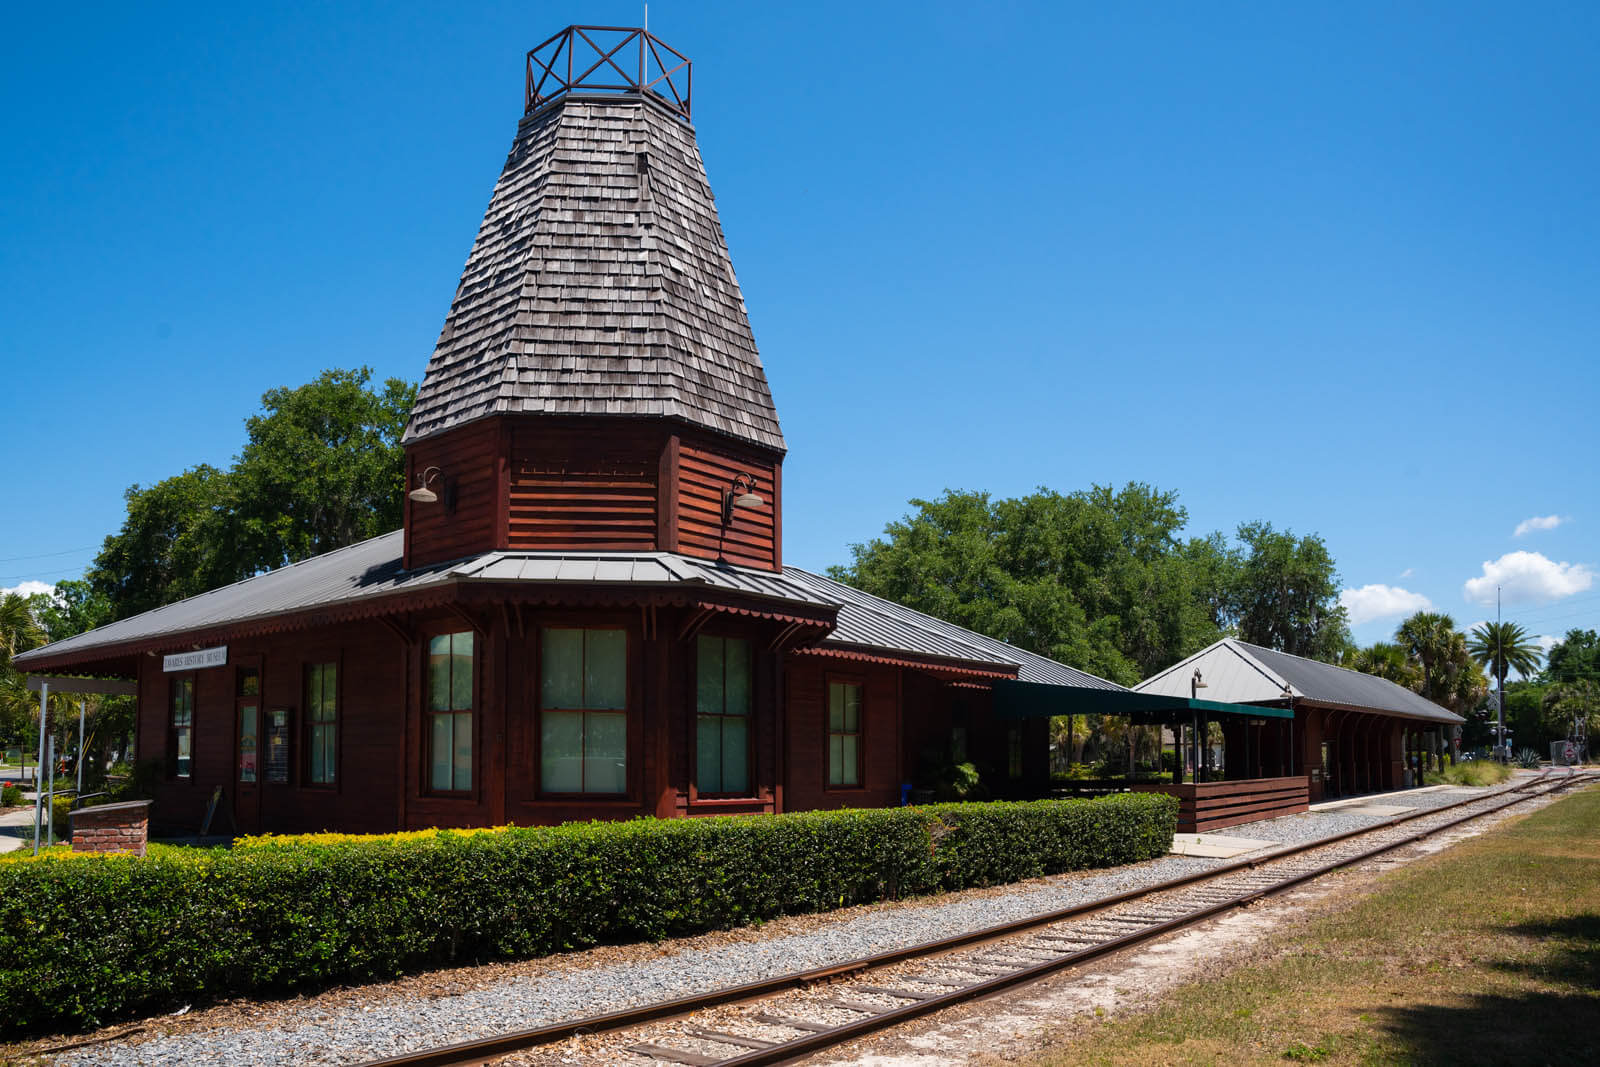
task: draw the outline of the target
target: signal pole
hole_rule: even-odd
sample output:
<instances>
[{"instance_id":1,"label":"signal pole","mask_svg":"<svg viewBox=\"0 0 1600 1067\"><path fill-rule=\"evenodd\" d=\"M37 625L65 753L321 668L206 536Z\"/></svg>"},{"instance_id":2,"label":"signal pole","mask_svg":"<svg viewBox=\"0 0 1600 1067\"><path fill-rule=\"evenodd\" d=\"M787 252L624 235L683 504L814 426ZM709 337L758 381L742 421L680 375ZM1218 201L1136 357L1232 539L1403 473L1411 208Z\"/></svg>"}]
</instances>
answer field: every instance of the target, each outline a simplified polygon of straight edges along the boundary
<instances>
[{"instance_id":1,"label":"signal pole","mask_svg":"<svg viewBox=\"0 0 1600 1067\"><path fill-rule=\"evenodd\" d=\"M1503 632L1501 624L1501 587L1497 586L1496 665L1498 669L1498 711L1497 748L1505 750L1505 695L1504 691L1505 669L1503 658ZM1504 751L1502 758L1509 764L1509 751Z\"/></svg>"}]
</instances>

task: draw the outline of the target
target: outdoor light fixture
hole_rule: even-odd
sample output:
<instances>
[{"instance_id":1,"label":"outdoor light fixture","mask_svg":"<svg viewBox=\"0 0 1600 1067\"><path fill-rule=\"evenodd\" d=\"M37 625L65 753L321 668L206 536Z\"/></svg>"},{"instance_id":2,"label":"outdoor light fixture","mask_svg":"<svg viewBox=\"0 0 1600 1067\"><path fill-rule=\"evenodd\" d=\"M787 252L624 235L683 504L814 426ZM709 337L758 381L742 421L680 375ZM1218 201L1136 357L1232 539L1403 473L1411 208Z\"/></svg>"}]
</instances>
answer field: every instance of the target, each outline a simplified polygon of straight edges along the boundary
<instances>
[{"instance_id":1,"label":"outdoor light fixture","mask_svg":"<svg viewBox=\"0 0 1600 1067\"><path fill-rule=\"evenodd\" d=\"M734 508L756 508L762 506L765 502L763 498L755 492L756 483L753 475L741 473L736 475L729 487L724 491L722 521L724 526L731 524Z\"/></svg>"},{"instance_id":2,"label":"outdoor light fixture","mask_svg":"<svg viewBox=\"0 0 1600 1067\"><path fill-rule=\"evenodd\" d=\"M1208 687L1202 678L1202 674L1199 668L1195 668L1191 681L1191 699L1197 698L1198 689Z\"/></svg>"},{"instance_id":3,"label":"outdoor light fixture","mask_svg":"<svg viewBox=\"0 0 1600 1067\"><path fill-rule=\"evenodd\" d=\"M428 466L418 477L418 486L408 494L410 500L415 503L430 504L437 502L438 494L428 487L431 482L440 481L443 477L441 469L436 466Z\"/></svg>"}]
</instances>

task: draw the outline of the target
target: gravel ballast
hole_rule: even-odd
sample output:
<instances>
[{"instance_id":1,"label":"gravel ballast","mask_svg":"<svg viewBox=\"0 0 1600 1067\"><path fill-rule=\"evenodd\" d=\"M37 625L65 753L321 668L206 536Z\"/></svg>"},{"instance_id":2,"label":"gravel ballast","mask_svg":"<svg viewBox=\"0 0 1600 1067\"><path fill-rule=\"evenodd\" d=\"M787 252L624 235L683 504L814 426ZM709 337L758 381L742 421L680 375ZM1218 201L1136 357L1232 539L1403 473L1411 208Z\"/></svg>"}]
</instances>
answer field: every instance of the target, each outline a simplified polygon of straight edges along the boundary
<instances>
[{"instance_id":1,"label":"gravel ballast","mask_svg":"<svg viewBox=\"0 0 1600 1067\"><path fill-rule=\"evenodd\" d=\"M676 951L673 944L658 946L650 958L585 966L585 952L568 956L545 972L498 978L479 988L443 996L405 995L405 980L330 1008L313 998L263 1006L261 1025L241 1027L236 1013L225 1026L206 1026L202 1017L178 1033L117 1042L63 1053L56 1062L77 1065L299 1063L351 1063L627 1007L845 961L1096 900L1223 864L1228 860L1170 856L1133 866L1036 880L998 889L977 890L902 904L853 909L847 915L814 917L801 932L783 932L783 920L740 940ZM1333 808L1237 826L1222 833L1291 844L1386 822L1383 818ZM1393 803L1419 809L1439 807L1487 791L1455 788L1393 796Z\"/></svg>"}]
</instances>

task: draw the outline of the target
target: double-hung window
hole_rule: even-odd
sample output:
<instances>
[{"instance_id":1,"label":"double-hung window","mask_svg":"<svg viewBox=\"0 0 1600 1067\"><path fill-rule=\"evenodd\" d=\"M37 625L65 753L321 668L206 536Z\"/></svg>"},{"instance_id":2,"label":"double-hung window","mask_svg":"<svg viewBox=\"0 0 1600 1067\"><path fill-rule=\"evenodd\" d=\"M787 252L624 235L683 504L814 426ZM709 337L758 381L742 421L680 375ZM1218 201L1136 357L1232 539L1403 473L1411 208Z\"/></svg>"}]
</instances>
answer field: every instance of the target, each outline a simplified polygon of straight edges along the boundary
<instances>
[{"instance_id":1,"label":"double-hung window","mask_svg":"<svg viewBox=\"0 0 1600 1067\"><path fill-rule=\"evenodd\" d=\"M428 783L431 792L466 792L472 789L473 755L472 747L474 694L474 633L467 631L435 636L429 640L428 675Z\"/></svg>"},{"instance_id":2,"label":"double-hung window","mask_svg":"<svg viewBox=\"0 0 1600 1067\"><path fill-rule=\"evenodd\" d=\"M540 695L541 715L540 744L540 788L545 793L625 794L627 786L627 633L621 629L551 628L542 630Z\"/></svg>"},{"instance_id":3,"label":"double-hung window","mask_svg":"<svg viewBox=\"0 0 1600 1067\"><path fill-rule=\"evenodd\" d=\"M751 702L751 649L749 640L702 635L697 640L696 789L701 794L745 795L750 791L749 750Z\"/></svg>"},{"instance_id":4,"label":"double-hung window","mask_svg":"<svg viewBox=\"0 0 1600 1067\"><path fill-rule=\"evenodd\" d=\"M315 786L329 786L335 784L337 761L337 665L333 663L312 664L307 670L306 728L307 772L306 783Z\"/></svg>"},{"instance_id":5,"label":"double-hung window","mask_svg":"<svg viewBox=\"0 0 1600 1067\"><path fill-rule=\"evenodd\" d=\"M193 676L172 678L169 697L169 737L170 769L172 776L179 778L191 778L193 773L194 711L194 698L195 680Z\"/></svg>"},{"instance_id":6,"label":"double-hung window","mask_svg":"<svg viewBox=\"0 0 1600 1067\"><path fill-rule=\"evenodd\" d=\"M861 785L862 689L860 684L844 682L828 682L828 784L832 787L852 787Z\"/></svg>"}]
</instances>

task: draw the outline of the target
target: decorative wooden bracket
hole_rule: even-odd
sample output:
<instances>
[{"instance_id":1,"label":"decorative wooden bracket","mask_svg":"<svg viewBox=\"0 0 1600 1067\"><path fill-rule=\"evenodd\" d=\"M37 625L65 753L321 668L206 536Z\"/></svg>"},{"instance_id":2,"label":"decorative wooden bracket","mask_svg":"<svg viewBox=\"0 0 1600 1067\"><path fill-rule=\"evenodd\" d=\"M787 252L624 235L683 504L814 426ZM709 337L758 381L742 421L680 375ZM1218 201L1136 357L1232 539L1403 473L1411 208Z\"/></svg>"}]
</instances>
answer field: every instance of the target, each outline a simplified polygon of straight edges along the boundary
<instances>
[{"instance_id":1,"label":"decorative wooden bracket","mask_svg":"<svg viewBox=\"0 0 1600 1067\"><path fill-rule=\"evenodd\" d=\"M449 611L468 624L478 635L486 639L489 635L489 628L477 617L458 604L451 603L447 605Z\"/></svg>"},{"instance_id":2,"label":"decorative wooden bracket","mask_svg":"<svg viewBox=\"0 0 1600 1067\"><path fill-rule=\"evenodd\" d=\"M410 628L390 616L378 616L378 621L383 624L386 628L408 646L414 643L416 639L414 633Z\"/></svg>"},{"instance_id":3,"label":"decorative wooden bracket","mask_svg":"<svg viewBox=\"0 0 1600 1067\"><path fill-rule=\"evenodd\" d=\"M693 638L709 621L714 613L714 609L707 607L702 607L686 621L678 636L678 641L687 641Z\"/></svg>"},{"instance_id":4,"label":"decorative wooden bracket","mask_svg":"<svg viewBox=\"0 0 1600 1067\"><path fill-rule=\"evenodd\" d=\"M797 632L806 625L798 620L790 623L779 631L768 645L769 651L785 651Z\"/></svg>"}]
</instances>

